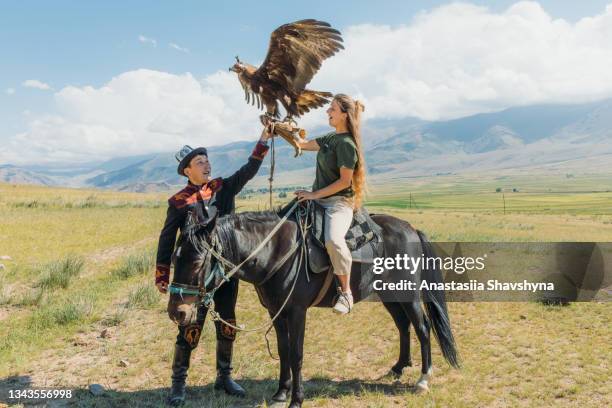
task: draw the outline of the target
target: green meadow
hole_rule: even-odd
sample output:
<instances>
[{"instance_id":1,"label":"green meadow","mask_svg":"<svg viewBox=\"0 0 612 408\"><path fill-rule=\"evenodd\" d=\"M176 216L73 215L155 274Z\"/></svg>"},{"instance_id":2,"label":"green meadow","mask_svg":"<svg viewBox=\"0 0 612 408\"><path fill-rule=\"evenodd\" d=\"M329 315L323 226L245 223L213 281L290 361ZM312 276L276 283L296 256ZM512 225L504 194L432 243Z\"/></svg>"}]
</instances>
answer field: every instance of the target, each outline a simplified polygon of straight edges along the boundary
<instances>
[{"instance_id":1,"label":"green meadow","mask_svg":"<svg viewBox=\"0 0 612 408\"><path fill-rule=\"evenodd\" d=\"M0 266L0 405L7 402L8 389L53 387L74 389L76 397L66 405L112 407L121 405L151 407L162 406L169 384L172 352L177 330L164 311L167 299L153 288L154 258L158 235L164 220L168 193L145 194L0 184L0 256L9 256ZM397 332L390 317L379 303L360 303L348 317L338 317L325 308L309 311L304 362L306 405L310 407L501 406L612 406L610 331L612 304L603 302L573 303L566 307L553 307L535 303L449 303L449 312L463 366L459 371L447 367L436 343L432 343L434 374L428 394L414 394L412 386L418 377L420 362L418 340L412 335L413 368L407 369L399 384L382 377L395 362L398 352ZM446 176L398 179L371 187L365 206L373 213L387 213L406 220L436 241L612 241L612 177L608 175L518 175L502 176ZM246 400L237 400L214 392L214 327L208 322L193 359L188 380L188 406L232 407L266 407L265 399L275 391L279 363L269 357L262 333L239 334L235 345L234 374L249 392ZM251 285L242 282L237 307L238 321L252 327L262 324L268 319ZM267 209L267 193L237 202L238 211ZM105 395L94 397L86 389L93 383L105 386ZM276 205L290 200L276 198Z\"/></svg>"}]
</instances>

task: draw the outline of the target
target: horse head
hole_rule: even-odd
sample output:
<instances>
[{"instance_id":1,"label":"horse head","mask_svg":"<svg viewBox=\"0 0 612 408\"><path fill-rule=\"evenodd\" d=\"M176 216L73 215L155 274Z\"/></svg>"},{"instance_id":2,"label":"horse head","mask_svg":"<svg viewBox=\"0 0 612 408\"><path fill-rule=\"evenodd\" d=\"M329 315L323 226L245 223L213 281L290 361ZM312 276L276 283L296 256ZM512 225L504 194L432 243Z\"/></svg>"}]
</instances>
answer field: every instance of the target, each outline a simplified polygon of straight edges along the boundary
<instances>
[{"instance_id":1,"label":"horse head","mask_svg":"<svg viewBox=\"0 0 612 408\"><path fill-rule=\"evenodd\" d=\"M207 291L217 284L217 279L209 279L215 260L209 248L214 247L216 226L218 217L216 213L205 220L200 220L191 212L181 232L173 257L174 273L172 282L169 288L169 298L167 310L170 319L179 325L186 325L195 323L197 318L197 307L203 301Z\"/></svg>"}]
</instances>

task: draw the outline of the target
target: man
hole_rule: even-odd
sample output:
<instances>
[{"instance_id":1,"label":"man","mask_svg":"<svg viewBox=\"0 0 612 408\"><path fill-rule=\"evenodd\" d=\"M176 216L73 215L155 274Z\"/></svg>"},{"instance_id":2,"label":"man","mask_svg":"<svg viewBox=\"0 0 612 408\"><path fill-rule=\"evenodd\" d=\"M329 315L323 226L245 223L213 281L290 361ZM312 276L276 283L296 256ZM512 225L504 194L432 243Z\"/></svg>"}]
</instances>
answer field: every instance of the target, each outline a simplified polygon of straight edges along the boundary
<instances>
[{"instance_id":1,"label":"man","mask_svg":"<svg viewBox=\"0 0 612 408\"><path fill-rule=\"evenodd\" d=\"M211 178L211 168L206 149L202 147L194 149L186 145L175 157L179 163L177 173L188 178L187 186L170 198L165 223L160 235L157 254L155 283L160 293L167 293L170 274L170 265L175 246L177 230L184 227L187 215L190 211L207 216L216 210L218 216L233 213L235 208L235 197L247 182L255 176L269 148L266 141L273 135L265 127L261 136L246 164L228 178ZM185 383L192 350L196 348L208 309L200 305L197 315L197 322L200 327L197 337L185 332L185 326L179 326L172 367L172 387L168 402L175 406L182 405L185 399ZM216 360L217 376L214 389L222 389L228 394L241 397L245 395L244 389L231 378L232 367L231 363L233 343L236 333L231 327L215 322L217 343ZM216 292L214 297L215 309L223 319L235 325L235 307L238 291L238 279L231 279Z\"/></svg>"}]
</instances>

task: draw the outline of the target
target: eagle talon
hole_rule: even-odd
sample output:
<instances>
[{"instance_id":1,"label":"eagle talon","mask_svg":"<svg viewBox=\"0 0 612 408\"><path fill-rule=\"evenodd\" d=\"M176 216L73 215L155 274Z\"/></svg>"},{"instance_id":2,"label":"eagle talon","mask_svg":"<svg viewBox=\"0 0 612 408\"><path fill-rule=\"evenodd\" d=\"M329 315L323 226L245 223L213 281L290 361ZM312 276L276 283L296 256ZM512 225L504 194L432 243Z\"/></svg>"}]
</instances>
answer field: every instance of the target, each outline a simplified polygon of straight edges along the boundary
<instances>
[{"instance_id":1,"label":"eagle talon","mask_svg":"<svg viewBox=\"0 0 612 408\"><path fill-rule=\"evenodd\" d=\"M268 113L264 113L266 114L260 115L260 120L263 126L267 126L276 122L278 122L277 121L274 116L274 115Z\"/></svg>"},{"instance_id":2,"label":"eagle talon","mask_svg":"<svg viewBox=\"0 0 612 408\"><path fill-rule=\"evenodd\" d=\"M298 126L297 122L290 116L288 116L283 119L283 123L286 123L290 125L295 128L296 127Z\"/></svg>"}]
</instances>

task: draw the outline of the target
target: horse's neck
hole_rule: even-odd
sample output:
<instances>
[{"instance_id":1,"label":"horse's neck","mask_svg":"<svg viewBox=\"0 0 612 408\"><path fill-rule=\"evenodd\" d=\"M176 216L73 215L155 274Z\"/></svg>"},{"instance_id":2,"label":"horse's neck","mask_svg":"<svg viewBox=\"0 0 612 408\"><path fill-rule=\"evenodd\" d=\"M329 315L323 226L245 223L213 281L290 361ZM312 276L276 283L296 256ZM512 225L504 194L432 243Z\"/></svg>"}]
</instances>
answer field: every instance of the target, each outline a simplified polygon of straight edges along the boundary
<instances>
[{"instance_id":1,"label":"horse's neck","mask_svg":"<svg viewBox=\"0 0 612 408\"><path fill-rule=\"evenodd\" d=\"M255 250L264 239L268 238L268 235L271 233L278 222L275 220L264 219L260 220L255 219L254 222L259 225L264 227L263 236L255 236L257 233L246 232L236 225L236 221L234 221L226 227L234 230L233 237L236 242L234 243L237 250L233 257L241 257L243 258ZM237 261L240 262L240 258L233 261Z\"/></svg>"},{"instance_id":2,"label":"horse's neck","mask_svg":"<svg viewBox=\"0 0 612 408\"><path fill-rule=\"evenodd\" d=\"M266 220L256 221L259 225L266 227L263 230L263 236L256 236L253 233L243 232L232 225L229 226L234 228L234 243L235 251L233 251L231 258L227 258L235 265L238 265L254 252L273 230L278 221L265 219ZM255 268L249 266L250 262L246 262L237 273L239 278L254 284L261 280L266 276L266 271L259 265L266 265L265 244L258 253L253 256L251 260L257 260ZM274 236L269 237L274 239Z\"/></svg>"}]
</instances>

